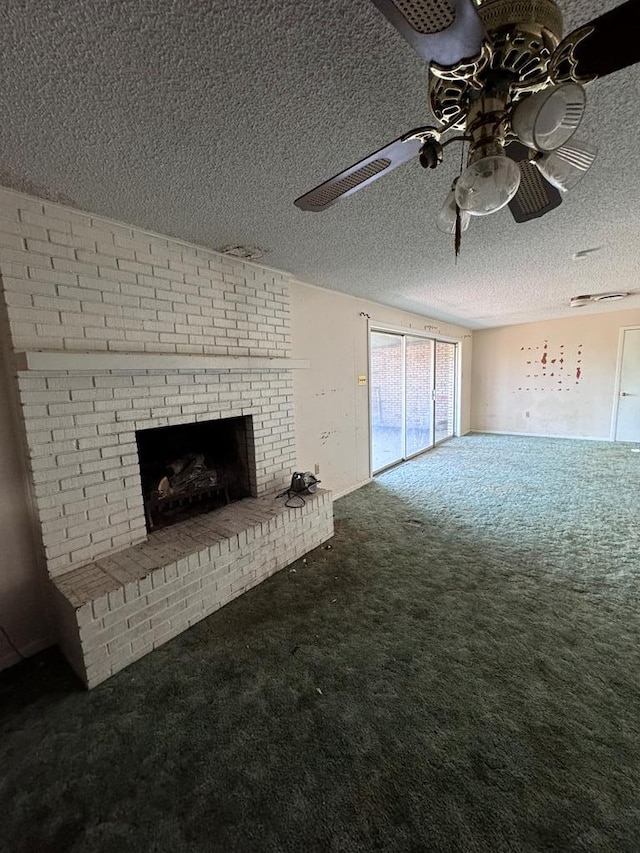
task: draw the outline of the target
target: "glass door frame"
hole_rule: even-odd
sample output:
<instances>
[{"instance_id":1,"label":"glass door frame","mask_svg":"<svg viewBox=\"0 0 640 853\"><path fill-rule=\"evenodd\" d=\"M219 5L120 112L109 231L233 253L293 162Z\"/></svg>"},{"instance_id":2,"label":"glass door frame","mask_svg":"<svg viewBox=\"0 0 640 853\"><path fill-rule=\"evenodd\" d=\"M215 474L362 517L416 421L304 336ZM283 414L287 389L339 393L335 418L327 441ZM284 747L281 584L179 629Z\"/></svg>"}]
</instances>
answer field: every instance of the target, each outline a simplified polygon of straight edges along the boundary
<instances>
[{"instance_id":1,"label":"glass door frame","mask_svg":"<svg viewBox=\"0 0 640 853\"><path fill-rule=\"evenodd\" d=\"M459 342L444 340L442 337L434 338L434 361L433 382L434 386L433 397L433 418L434 416L433 429L434 441L431 449L443 443L460 434L459 423L459 418L460 412L458 402L458 390L460 386L459 367ZM437 366L438 362L437 351L437 346L435 346L438 342L453 345L454 349L453 390L453 430L451 434L436 440L436 431L435 412L438 399L437 390Z\"/></svg>"},{"instance_id":2,"label":"glass door frame","mask_svg":"<svg viewBox=\"0 0 640 853\"><path fill-rule=\"evenodd\" d=\"M402 344L402 411L403 415L402 442L403 450L406 454L406 402L405 398L406 382L406 337L417 337L434 341L433 358L432 427L433 443L430 447L420 450L380 469L374 470L376 474L423 454L453 437L460 436L461 412L461 402L460 398L461 376L460 339L426 331L376 322L367 319L367 348L369 384L368 393L368 430L369 452L369 474L372 479L374 475L373 462L372 419L372 390L370 381L372 373L372 355L371 334L376 332L401 336ZM438 341L455 345L454 356L454 425L453 434L435 442L435 370L436 364L435 345Z\"/></svg>"},{"instance_id":3,"label":"glass door frame","mask_svg":"<svg viewBox=\"0 0 640 853\"><path fill-rule=\"evenodd\" d=\"M372 335L377 333L391 336L399 339L401 346L400 353L401 374L400 379L400 391L401 403L400 407L401 439L400 445L401 453L400 457L376 470L376 473L394 467L406 459L406 351L406 339L404 335L394 331L382 330L378 328L369 328L368 333L368 371L369 381L368 396L369 406L368 410L369 420L369 457L370 473L373 469L373 442L372 438L373 428L373 402L372 397L373 386L371 382L372 370Z\"/></svg>"}]
</instances>

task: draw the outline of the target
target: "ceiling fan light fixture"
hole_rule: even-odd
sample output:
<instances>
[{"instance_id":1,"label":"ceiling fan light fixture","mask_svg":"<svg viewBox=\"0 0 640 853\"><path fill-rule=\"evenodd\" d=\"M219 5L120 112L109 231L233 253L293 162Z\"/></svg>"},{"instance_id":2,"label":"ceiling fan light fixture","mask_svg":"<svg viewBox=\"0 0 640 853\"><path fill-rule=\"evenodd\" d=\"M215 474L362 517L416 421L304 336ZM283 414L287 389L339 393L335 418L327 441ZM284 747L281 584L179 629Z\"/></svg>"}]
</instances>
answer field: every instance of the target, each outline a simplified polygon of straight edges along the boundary
<instances>
[{"instance_id":1,"label":"ceiling fan light fixture","mask_svg":"<svg viewBox=\"0 0 640 853\"><path fill-rule=\"evenodd\" d=\"M542 152L554 151L568 142L576 132L582 121L586 105L586 94L584 88L577 83L570 81L558 85L550 86L520 102L513 113L511 121L513 130L523 143Z\"/></svg>"},{"instance_id":2,"label":"ceiling fan light fixture","mask_svg":"<svg viewBox=\"0 0 640 853\"><path fill-rule=\"evenodd\" d=\"M562 192L567 192L573 189L592 166L597 156L597 148L586 141L573 139L567 144L555 151L546 154L535 160L535 164L545 179Z\"/></svg>"},{"instance_id":3,"label":"ceiling fan light fixture","mask_svg":"<svg viewBox=\"0 0 640 853\"><path fill-rule=\"evenodd\" d=\"M455 234L456 230L457 213L457 209L455 193L455 185L448 194L437 218L436 223L438 230L447 234ZM460 210L460 215L461 231L464 232L468 229L471 216L469 212Z\"/></svg>"},{"instance_id":4,"label":"ceiling fan light fixture","mask_svg":"<svg viewBox=\"0 0 640 853\"><path fill-rule=\"evenodd\" d=\"M455 192L455 199L460 209L474 216L489 215L505 207L513 198L519 189L521 173L517 164L503 153L483 157L470 163L457 181Z\"/></svg>"}]
</instances>

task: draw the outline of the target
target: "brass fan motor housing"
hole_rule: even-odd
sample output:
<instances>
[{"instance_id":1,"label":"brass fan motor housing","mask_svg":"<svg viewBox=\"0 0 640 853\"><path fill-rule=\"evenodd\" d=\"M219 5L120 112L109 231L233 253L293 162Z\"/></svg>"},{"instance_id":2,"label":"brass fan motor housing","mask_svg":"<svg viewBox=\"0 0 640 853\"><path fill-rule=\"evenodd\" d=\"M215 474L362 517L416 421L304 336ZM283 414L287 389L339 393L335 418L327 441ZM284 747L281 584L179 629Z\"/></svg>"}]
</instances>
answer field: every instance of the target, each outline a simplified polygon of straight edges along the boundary
<instances>
[{"instance_id":1,"label":"brass fan motor housing","mask_svg":"<svg viewBox=\"0 0 640 853\"><path fill-rule=\"evenodd\" d=\"M431 109L436 119L444 124L455 120L454 128L461 130L465 128L468 108L474 92L482 91L493 76L509 82L511 101L516 101L521 95L534 91L547 83L547 71L552 54L562 39L563 29L562 13L555 0L481 0L478 11L490 40L479 57L452 68L444 68L432 63L430 67L429 98Z\"/></svg>"},{"instance_id":2,"label":"brass fan motor housing","mask_svg":"<svg viewBox=\"0 0 640 853\"><path fill-rule=\"evenodd\" d=\"M563 34L563 18L561 10L553 0L483 0L479 5L478 12L489 35L501 28L506 27L533 25L537 30L541 28L547 30L554 35L559 43Z\"/></svg>"}]
</instances>

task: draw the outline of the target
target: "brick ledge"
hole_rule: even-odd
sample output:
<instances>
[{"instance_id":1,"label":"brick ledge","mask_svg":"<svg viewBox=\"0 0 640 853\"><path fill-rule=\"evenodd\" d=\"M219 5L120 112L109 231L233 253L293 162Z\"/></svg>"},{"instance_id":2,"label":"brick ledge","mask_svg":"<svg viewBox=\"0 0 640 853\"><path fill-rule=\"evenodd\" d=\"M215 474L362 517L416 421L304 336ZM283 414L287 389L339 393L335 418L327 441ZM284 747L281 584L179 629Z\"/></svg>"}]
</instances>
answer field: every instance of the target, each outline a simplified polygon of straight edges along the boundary
<instances>
[{"instance_id":1,"label":"brick ledge","mask_svg":"<svg viewBox=\"0 0 640 853\"><path fill-rule=\"evenodd\" d=\"M35 350L15 352L15 365L17 370L22 372L27 371L51 372L71 370L75 371L106 372L113 370L144 370L165 372L169 370L200 370L219 371L234 370L251 371L309 369L311 363L307 360L284 357L270 357L161 353L129 352L110 352L43 351Z\"/></svg>"},{"instance_id":2,"label":"brick ledge","mask_svg":"<svg viewBox=\"0 0 640 853\"><path fill-rule=\"evenodd\" d=\"M77 609L106 595L111 595L111 599L119 599L118 590L122 595L122 604L139 596L139 582L159 570L219 544L218 554L231 553L247 542L269 531L262 527L283 516L302 516L304 508L289 508L284 505L285 499L269 495L259 498L247 498L149 534L146 541L51 578L52 583L73 607ZM314 495L305 496L305 504L312 504L331 492L319 488Z\"/></svg>"}]
</instances>

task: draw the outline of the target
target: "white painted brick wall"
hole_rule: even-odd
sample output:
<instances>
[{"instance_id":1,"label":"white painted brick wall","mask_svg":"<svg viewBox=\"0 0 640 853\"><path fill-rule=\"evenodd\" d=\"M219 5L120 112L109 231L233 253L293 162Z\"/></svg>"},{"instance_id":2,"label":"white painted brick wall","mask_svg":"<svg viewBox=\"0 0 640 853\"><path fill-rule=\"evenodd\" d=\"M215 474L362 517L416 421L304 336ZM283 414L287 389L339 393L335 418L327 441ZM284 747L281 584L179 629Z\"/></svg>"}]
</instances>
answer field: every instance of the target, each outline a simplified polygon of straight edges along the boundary
<instances>
[{"instance_id":1,"label":"white painted brick wall","mask_svg":"<svg viewBox=\"0 0 640 853\"><path fill-rule=\"evenodd\" d=\"M41 513L43 543L51 574L58 574L115 549L144 539L146 534L135 437L135 430L227 417L251 415L253 423L256 472L256 494L261 495L284 487L295 464L295 446L289 424L282 425L272 406L264 406L252 386L255 376L277 377L270 402L284 405L291 419L292 396L290 372L257 374L237 372L209 373L202 371L196 374L134 374L127 377L112 377L120 381L117 388L109 388L102 377L55 374L44 379L49 390L33 390L33 377L22 373L19 377L36 501ZM197 403L184 389L195 386L199 377L208 379ZM50 498L54 496L57 513L49 522L42 519ZM50 396L46 414L36 409Z\"/></svg>"},{"instance_id":2,"label":"white painted brick wall","mask_svg":"<svg viewBox=\"0 0 640 853\"><path fill-rule=\"evenodd\" d=\"M225 257L213 252L0 188L0 282L13 349L177 353L290 357L289 294L285 275ZM36 505L40 516L45 557L52 577L144 539L146 534L134 431L245 414L253 418L257 495L280 489L287 483L295 463L291 371L198 371L190 372L113 371L109 373L21 373L17 377L28 444Z\"/></svg>"},{"instance_id":3,"label":"white painted brick wall","mask_svg":"<svg viewBox=\"0 0 640 853\"><path fill-rule=\"evenodd\" d=\"M290 355L289 295L284 275L176 241L0 189L0 266L14 348L18 350L39 349L136 351L227 354L280 357Z\"/></svg>"}]
</instances>

